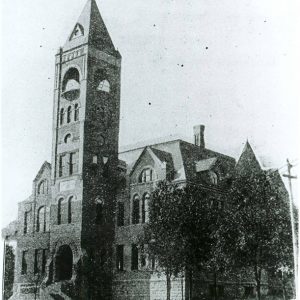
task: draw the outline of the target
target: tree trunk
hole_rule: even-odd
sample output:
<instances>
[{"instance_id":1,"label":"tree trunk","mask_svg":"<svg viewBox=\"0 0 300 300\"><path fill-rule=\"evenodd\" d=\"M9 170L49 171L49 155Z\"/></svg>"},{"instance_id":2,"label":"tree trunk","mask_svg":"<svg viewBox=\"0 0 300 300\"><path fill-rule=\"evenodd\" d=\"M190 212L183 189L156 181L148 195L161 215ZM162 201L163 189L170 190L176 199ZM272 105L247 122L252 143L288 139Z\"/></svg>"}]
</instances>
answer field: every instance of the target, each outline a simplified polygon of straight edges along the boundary
<instances>
[{"instance_id":1,"label":"tree trunk","mask_svg":"<svg viewBox=\"0 0 300 300\"><path fill-rule=\"evenodd\" d=\"M193 294L193 274L192 270L190 270L188 271L189 275L189 300L192 300Z\"/></svg>"},{"instance_id":2,"label":"tree trunk","mask_svg":"<svg viewBox=\"0 0 300 300\"><path fill-rule=\"evenodd\" d=\"M217 292L217 275L215 271L214 272L214 300L217 300L218 299Z\"/></svg>"},{"instance_id":3,"label":"tree trunk","mask_svg":"<svg viewBox=\"0 0 300 300\"><path fill-rule=\"evenodd\" d=\"M256 266L255 267L255 277L256 283L257 299L260 300L261 300L261 269Z\"/></svg>"},{"instance_id":4,"label":"tree trunk","mask_svg":"<svg viewBox=\"0 0 300 300\"><path fill-rule=\"evenodd\" d=\"M171 276L168 272L166 275L167 292L167 300L170 300L171 298Z\"/></svg>"}]
</instances>

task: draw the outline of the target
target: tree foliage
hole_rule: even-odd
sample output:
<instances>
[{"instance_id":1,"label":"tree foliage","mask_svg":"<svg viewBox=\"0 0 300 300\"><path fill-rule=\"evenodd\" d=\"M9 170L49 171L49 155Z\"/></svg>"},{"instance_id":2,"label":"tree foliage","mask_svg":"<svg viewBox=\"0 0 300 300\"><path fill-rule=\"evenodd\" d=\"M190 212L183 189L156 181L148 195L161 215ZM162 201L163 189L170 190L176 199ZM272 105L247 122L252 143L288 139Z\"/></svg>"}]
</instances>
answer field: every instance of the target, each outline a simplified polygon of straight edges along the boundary
<instances>
[{"instance_id":1,"label":"tree foliage","mask_svg":"<svg viewBox=\"0 0 300 300\"><path fill-rule=\"evenodd\" d=\"M291 264L292 242L288 205L281 196L277 189L273 187L266 173L262 172L243 176L236 177L228 194L228 204L223 214L222 222L218 234L218 239L220 246L230 259L233 266L239 269L244 268L248 268L252 270L255 278L258 298L260 299L260 291L263 271L274 272L282 266Z\"/></svg>"}]
</instances>

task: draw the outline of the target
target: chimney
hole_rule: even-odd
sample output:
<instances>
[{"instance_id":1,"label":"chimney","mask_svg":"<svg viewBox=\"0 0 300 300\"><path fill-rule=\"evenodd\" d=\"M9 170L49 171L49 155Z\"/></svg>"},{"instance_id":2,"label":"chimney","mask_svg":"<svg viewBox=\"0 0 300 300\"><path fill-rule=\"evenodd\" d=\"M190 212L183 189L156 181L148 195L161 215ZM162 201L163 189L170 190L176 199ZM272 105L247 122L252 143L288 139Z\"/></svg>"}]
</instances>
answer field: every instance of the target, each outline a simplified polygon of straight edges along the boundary
<instances>
[{"instance_id":1,"label":"chimney","mask_svg":"<svg viewBox=\"0 0 300 300\"><path fill-rule=\"evenodd\" d=\"M194 141L195 145L199 146L201 148L205 148L205 144L204 135L205 126L203 125L197 125L193 127L194 135Z\"/></svg>"}]
</instances>

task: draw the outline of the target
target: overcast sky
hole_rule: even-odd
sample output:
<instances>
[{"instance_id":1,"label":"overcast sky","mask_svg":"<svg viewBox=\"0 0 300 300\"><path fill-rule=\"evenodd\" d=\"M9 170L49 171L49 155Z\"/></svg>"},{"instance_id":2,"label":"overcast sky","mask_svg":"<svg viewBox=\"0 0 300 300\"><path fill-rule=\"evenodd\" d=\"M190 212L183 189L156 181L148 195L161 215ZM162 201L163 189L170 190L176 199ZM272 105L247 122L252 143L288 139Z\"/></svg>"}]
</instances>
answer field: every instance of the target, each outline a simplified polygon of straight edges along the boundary
<instances>
[{"instance_id":1,"label":"overcast sky","mask_svg":"<svg viewBox=\"0 0 300 300\"><path fill-rule=\"evenodd\" d=\"M122 81L120 146L164 136L179 135L192 139L192 125L206 124L206 144L208 148L238 157L247 137L263 163L271 167L282 167L287 157L294 161L299 157L297 128L299 113L299 48L300 27L297 18L300 12L295 0L185 0L154 0L150 1L134 0L97 0L99 8L115 45L122 54ZM63 45L74 26L87 0L2 0L2 199L3 224L8 224L17 214L17 203L28 197L31 192L32 181L44 161L50 161L52 136L51 136L54 75L54 56L59 46ZM281 168L279 172L285 172L285 168Z\"/></svg>"}]
</instances>

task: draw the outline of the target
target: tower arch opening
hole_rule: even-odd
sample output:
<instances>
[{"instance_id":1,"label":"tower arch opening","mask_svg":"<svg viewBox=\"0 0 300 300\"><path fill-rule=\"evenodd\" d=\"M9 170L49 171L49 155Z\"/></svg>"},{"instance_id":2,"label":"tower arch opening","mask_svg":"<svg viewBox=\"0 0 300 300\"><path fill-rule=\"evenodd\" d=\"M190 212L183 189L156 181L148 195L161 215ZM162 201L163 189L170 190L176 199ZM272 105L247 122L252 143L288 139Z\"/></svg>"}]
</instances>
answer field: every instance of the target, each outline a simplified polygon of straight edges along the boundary
<instances>
[{"instance_id":1,"label":"tower arch opening","mask_svg":"<svg viewBox=\"0 0 300 300\"><path fill-rule=\"evenodd\" d=\"M78 69L74 67L71 67L65 74L63 79L62 86L62 96L66 99L71 101L72 100L78 99L78 98L80 94L80 75Z\"/></svg>"},{"instance_id":2,"label":"tower arch opening","mask_svg":"<svg viewBox=\"0 0 300 300\"><path fill-rule=\"evenodd\" d=\"M73 262L73 254L71 249L69 245L63 245L61 246L60 246L57 252L55 260L55 275L56 281L60 281L69 280L72 278Z\"/></svg>"}]
</instances>

